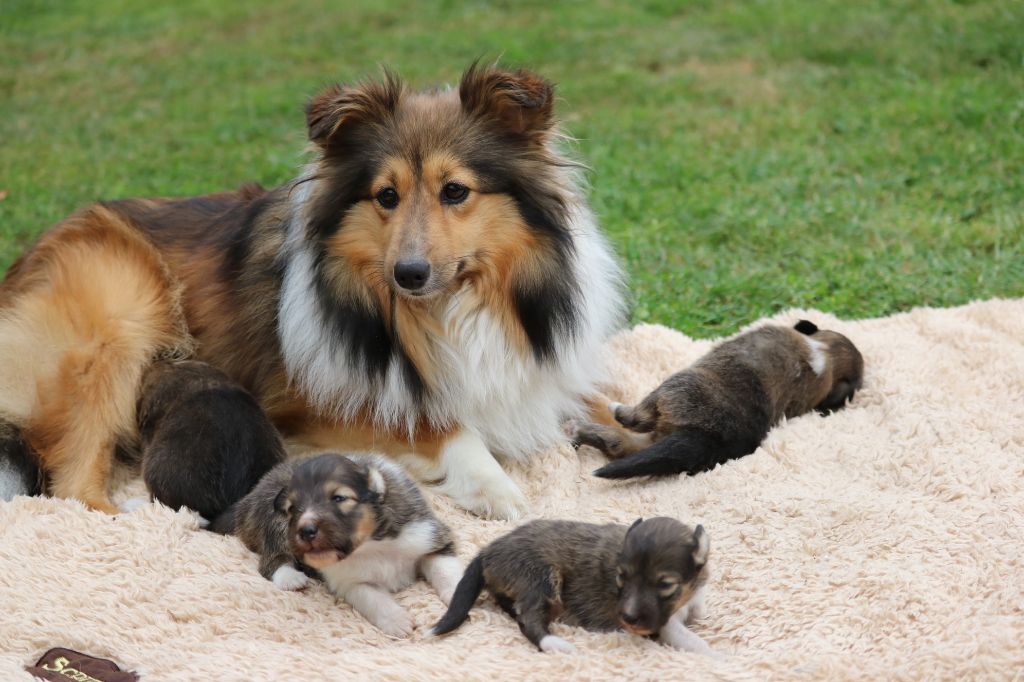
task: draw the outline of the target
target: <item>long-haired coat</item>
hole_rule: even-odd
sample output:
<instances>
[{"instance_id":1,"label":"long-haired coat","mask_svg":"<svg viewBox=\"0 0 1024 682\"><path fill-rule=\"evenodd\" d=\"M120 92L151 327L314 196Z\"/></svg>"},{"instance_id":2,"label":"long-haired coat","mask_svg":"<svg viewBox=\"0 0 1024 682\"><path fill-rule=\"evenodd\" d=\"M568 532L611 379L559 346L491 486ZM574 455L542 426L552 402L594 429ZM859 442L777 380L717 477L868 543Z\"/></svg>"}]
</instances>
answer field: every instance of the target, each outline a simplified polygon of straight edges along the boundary
<instances>
[{"instance_id":1,"label":"long-haired coat","mask_svg":"<svg viewBox=\"0 0 1024 682\"><path fill-rule=\"evenodd\" d=\"M379 450L398 457L419 479L436 482L460 504L480 514L514 518L526 507L524 497L492 456L522 457L562 439L559 420L574 415L599 378L598 347L621 320L620 272L580 192L577 166L559 152L552 84L533 73L472 66L456 88L414 93L389 74L383 81L331 87L309 101L306 122L315 157L295 181L268 191L252 184L236 191L182 199L132 199L92 205L52 228L11 269L0 291L0 417L21 429L50 476L52 493L81 499L94 508L112 512L105 486L114 446L133 441L139 376L155 357L194 356L219 368L251 392L291 442L317 448Z\"/></svg>"}]
</instances>

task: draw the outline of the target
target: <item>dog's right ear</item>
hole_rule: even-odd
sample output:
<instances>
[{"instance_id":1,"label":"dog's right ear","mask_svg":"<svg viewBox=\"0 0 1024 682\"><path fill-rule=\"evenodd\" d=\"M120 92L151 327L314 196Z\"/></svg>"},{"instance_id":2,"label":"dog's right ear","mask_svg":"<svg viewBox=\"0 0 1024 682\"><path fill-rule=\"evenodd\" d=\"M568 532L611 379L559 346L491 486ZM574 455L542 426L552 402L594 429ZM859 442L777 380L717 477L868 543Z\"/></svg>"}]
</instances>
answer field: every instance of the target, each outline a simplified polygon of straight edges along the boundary
<instances>
[{"instance_id":1,"label":"dog's right ear","mask_svg":"<svg viewBox=\"0 0 1024 682\"><path fill-rule=\"evenodd\" d=\"M705 530L702 525L697 525L694 530L693 537L694 548L692 554L695 565L699 568L703 566L707 563L710 546L710 542L708 534Z\"/></svg>"},{"instance_id":2,"label":"dog's right ear","mask_svg":"<svg viewBox=\"0 0 1024 682\"><path fill-rule=\"evenodd\" d=\"M462 76L459 87L459 95L463 110L468 114L493 120L512 132L541 143L553 126L554 90L552 83L540 76L526 70L508 71L496 67L482 66L478 62L471 65Z\"/></svg>"},{"instance_id":3,"label":"dog's right ear","mask_svg":"<svg viewBox=\"0 0 1024 682\"><path fill-rule=\"evenodd\" d=\"M365 82L352 85L334 85L314 96L307 104L305 109L309 139L322 148L329 148L345 129L363 123L383 120L394 114L404 89L402 82L391 72L385 71L384 82Z\"/></svg>"},{"instance_id":4,"label":"dog's right ear","mask_svg":"<svg viewBox=\"0 0 1024 682\"><path fill-rule=\"evenodd\" d=\"M643 522L643 518L637 518L630 527L627 532L627 535Z\"/></svg>"},{"instance_id":5,"label":"dog's right ear","mask_svg":"<svg viewBox=\"0 0 1024 682\"><path fill-rule=\"evenodd\" d=\"M286 487L282 487L274 499L274 511L281 514L286 514L290 511L291 503L287 493L288 492Z\"/></svg>"}]
</instances>

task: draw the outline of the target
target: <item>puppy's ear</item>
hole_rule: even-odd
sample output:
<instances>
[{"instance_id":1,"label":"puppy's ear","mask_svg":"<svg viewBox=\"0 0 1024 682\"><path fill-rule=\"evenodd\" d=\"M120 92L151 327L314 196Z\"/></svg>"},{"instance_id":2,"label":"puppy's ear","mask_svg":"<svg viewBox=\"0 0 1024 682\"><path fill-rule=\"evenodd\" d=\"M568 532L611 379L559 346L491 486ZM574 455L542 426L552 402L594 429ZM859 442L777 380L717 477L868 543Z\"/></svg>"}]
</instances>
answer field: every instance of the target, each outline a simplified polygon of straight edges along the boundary
<instances>
[{"instance_id":1,"label":"puppy's ear","mask_svg":"<svg viewBox=\"0 0 1024 682\"><path fill-rule=\"evenodd\" d=\"M694 530L693 537L694 548L692 554L696 566L699 568L707 563L710 546L710 542L708 534L705 530L702 525L697 525Z\"/></svg>"},{"instance_id":2,"label":"puppy's ear","mask_svg":"<svg viewBox=\"0 0 1024 682\"><path fill-rule=\"evenodd\" d=\"M384 477L376 467L370 466L367 475L369 491L379 496L383 496L386 491L386 485Z\"/></svg>"},{"instance_id":3,"label":"puppy's ear","mask_svg":"<svg viewBox=\"0 0 1024 682\"><path fill-rule=\"evenodd\" d=\"M544 78L526 70L508 71L473 63L463 75L459 87L460 100L464 111L471 115L491 119L513 133L541 142L553 125L554 86Z\"/></svg>"},{"instance_id":4,"label":"puppy's ear","mask_svg":"<svg viewBox=\"0 0 1024 682\"><path fill-rule=\"evenodd\" d=\"M637 518L630 527L627 532L627 535L643 522L643 518Z\"/></svg>"},{"instance_id":5,"label":"puppy's ear","mask_svg":"<svg viewBox=\"0 0 1024 682\"><path fill-rule=\"evenodd\" d=\"M403 92L403 83L392 73L386 70L384 82L366 82L353 85L333 85L315 96L308 102L305 109L309 139L322 148L327 148L343 136L343 131L358 124L383 120L394 114Z\"/></svg>"},{"instance_id":6,"label":"puppy's ear","mask_svg":"<svg viewBox=\"0 0 1024 682\"><path fill-rule=\"evenodd\" d=\"M281 514L287 514L289 511L291 506L291 502L288 496L288 489L284 486L276 496L274 500L274 511Z\"/></svg>"},{"instance_id":7,"label":"puppy's ear","mask_svg":"<svg viewBox=\"0 0 1024 682\"><path fill-rule=\"evenodd\" d=\"M805 335L812 335L818 332L819 328L814 323L807 320L800 320L794 327L795 330Z\"/></svg>"}]
</instances>

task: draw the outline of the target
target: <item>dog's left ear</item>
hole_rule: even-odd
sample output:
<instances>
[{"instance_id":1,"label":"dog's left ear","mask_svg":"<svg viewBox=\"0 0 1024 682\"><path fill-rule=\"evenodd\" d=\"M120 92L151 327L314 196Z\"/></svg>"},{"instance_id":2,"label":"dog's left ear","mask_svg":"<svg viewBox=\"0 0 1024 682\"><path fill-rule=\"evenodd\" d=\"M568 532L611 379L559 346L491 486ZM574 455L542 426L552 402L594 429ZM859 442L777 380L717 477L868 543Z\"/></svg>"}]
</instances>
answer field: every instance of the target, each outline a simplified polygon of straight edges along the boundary
<instances>
[{"instance_id":1,"label":"dog's left ear","mask_svg":"<svg viewBox=\"0 0 1024 682\"><path fill-rule=\"evenodd\" d=\"M554 87L552 83L540 76L526 70L508 71L473 63L463 75L459 87L460 100L464 111L472 115L492 119L515 134L524 136L538 143L542 142L553 125Z\"/></svg>"},{"instance_id":2,"label":"dog's left ear","mask_svg":"<svg viewBox=\"0 0 1024 682\"><path fill-rule=\"evenodd\" d=\"M386 484L383 476L377 467L369 466L367 476L368 484L368 489L371 494L375 495L378 499L383 496L386 491Z\"/></svg>"},{"instance_id":3,"label":"dog's left ear","mask_svg":"<svg viewBox=\"0 0 1024 682\"><path fill-rule=\"evenodd\" d=\"M630 527L627 532L627 535L643 522L643 517L636 519Z\"/></svg>"},{"instance_id":4,"label":"dog's left ear","mask_svg":"<svg viewBox=\"0 0 1024 682\"><path fill-rule=\"evenodd\" d=\"M710 546L710 542L708 534L705 530L702 525L697 525L694 530L693 537L694 548L692 554L696 566L699 568L703 566L707 563Z\"/></svg>"}]
</instances>

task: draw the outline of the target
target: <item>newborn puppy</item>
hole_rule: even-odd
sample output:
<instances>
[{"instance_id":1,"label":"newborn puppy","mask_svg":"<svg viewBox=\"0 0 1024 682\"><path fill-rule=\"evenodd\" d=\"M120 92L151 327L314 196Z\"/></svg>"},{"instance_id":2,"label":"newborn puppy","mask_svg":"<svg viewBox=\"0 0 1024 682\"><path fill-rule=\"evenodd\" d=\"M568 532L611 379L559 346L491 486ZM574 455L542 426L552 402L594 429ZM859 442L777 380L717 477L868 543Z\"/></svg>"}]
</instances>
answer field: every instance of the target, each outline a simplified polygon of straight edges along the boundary
<instances>
[{"instance_id":1,"label":"newborn puppy","mask_svg":"<svg viewBox=\"0 0 1024 682\"><path fill-rule=\"evenodd\" d=\"M491 543L470 563L458 585L448 611L432 629L432 634L443 635L462 625L484 586L494 595L499 606L516 619L523 634L542 651L574 652L574 646L549 632L549 622L560 616L565 622L595 631L624 630L642 636L655 636L673 648L713 655L706 643L684 625L688 620L702 616L710 539L701 525L692 529L673 519L661 516L628 526L616 524L600 525L567 521L539 520L524 525Z\"/></svg>"},{"instance_id":2,"label":"newborn puppy","mask_svg":"<svg viewBox=\"0 0 1024 682\"><path fill-rule=\"evenodd\" d=\"M408 637L415 628L409 615L390 594L412 584L420 572L447 605L463 570L454 555L454 543L449 528L436 518L416 484L397 464L381 457L369 455L343 455L331 453L297 463L285 462L269 472L250 494L213 523L211 531L237 534L247 547L260 554L260 573L283 589L298 589L307 583L301 570L322 576L329 589L386 634L397 637Z\"/></svg>"},{"instance_id":3,"label":"newborn puppy","mask_svg":"<svg viewBox=\"0 0 1024 682\"><path fill-rule=\"evenodd\" d=\"M153 364L144 375L138 412L143 477L152 497L172 508L189 507L207 519L213 519L251 490L265 473L286 457L280 436L254 398L224 373L205 363L194 361L162 361Z\"/></svg>"},{"instance_id":4,"label":"newborn puppy","mask_svg":"<svg viewBox=\"0 0 1024 682\"><path fill-rule=\"evenodd\" d=\"M609 406L615 421L623 427L585 423L572 434L576 443L595 447L616 460L593 472L599 477L620 479L646 475L695 474L712 469L716 465L754 452L772 427L784 417L791 418L815 409L824 414L841 408L862 385L863 361L861 354L848 338L835 332L820 329L805 319L793 327L765 326L722 343L689 368L670 377L634 408L615 403Z\"/></svg>"}]
</instances>

